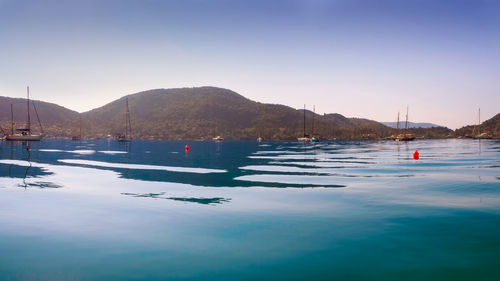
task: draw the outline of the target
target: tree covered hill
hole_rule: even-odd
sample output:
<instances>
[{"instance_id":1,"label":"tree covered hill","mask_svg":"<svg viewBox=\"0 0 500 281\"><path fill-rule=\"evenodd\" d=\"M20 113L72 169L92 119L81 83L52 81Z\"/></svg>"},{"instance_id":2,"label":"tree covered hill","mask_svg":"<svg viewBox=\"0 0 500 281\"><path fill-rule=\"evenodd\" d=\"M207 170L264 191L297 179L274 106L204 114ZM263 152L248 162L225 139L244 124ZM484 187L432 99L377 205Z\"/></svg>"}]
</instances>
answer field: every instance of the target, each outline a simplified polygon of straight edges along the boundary
<instances>
[{"instance_id":1,"label":"tree covered hill","mask_svg":"<svg viewBox=\"0 0 500 281\"><path fill-rule=\"evenodd\" d=\"M250 100L230 90L213 87L198 87L194 88L156 89L128 95L98 108L80 114L76 112L54 104L35 101L46 134L50 137L69 137L79 134L80 126L84 137L102 137L119 135L125 132L126 101L128 98L131 120L133 138L152 139L210 139L218 135L228 139L243 139L254 140L260 136L267 140L293 140L303 135L304 119L304 110L277 104L266 104ZM306 109L306 133L325 139L377 139L384 138L396 133L396 130L375 121L359 118L348 118L338 114L317 115ZM10 103L14 104L16 125L24 124L26 112L26 99L0 98L0 122L5 130L10 130ZM437 128L408 130L420 137L448 137L452 131L446 128ZM36 115L31 107L32 116ZM36 121L35 117L31 120Z\"/></svg>"},{"instance_id":2,"label":"tree covered hill","mask_svg":"<svg viewBox=\"0 0 500 281\"><path fill-rule=\"evenodd\" d=\"M483 133L487 136L495 138L500 138L500 112L493 117L485 121L478 126L472 125L465 126L455 131L455 135L458 137L471 137L475 136L479 133Z\"/></svg>"},{"instance_id":3,"label":"tree covered hill","mask_svg":"<svg viewBox=\"0 0 500 281\"><path fill-rule=\"evenodd\" d=\"M84 118L89 124L92 129L92 135L103 136L108 134L115 135L125 132L125 119L126 101L128 97L133 133L134 138L196 139L202 138L207 139L219 135L229 139L254 139L260 136L266 139L294 139L303 134L303 110L297 110L287 106L274 104L264 104L250 100L230 90L213 87L200 87L198 88L160 89L142 92L126 96L99 108L83 113ZM347 118L339 114L315 115L315 134L323 137L334 138L360 138L364 136L381 137L390 133L389 128L375 121L355 118ZM312 111L306 111L306 129L308 134L312 134L313 116Z\"/></svg>"},{"instance_id":4,"label":"tree covered hill","mask_svg":"<svg viewBox=\"0 0 500 281\"><path fill-rule=\"evenodd\" d=\"M61 106L51 103L36 100L30 102L30 112L32 129L40 133L40 129L33 104L34 103L43 127L44 133L51 136L67 136L72 134L72 123L78 119L79 113ZM2 97L0 95L0 125L3 130L10 133L11 129L11 103L13 107L14 127L19 128L25 127L27 119L27 99L18 98Z\"/></svg>"}]
</instances>

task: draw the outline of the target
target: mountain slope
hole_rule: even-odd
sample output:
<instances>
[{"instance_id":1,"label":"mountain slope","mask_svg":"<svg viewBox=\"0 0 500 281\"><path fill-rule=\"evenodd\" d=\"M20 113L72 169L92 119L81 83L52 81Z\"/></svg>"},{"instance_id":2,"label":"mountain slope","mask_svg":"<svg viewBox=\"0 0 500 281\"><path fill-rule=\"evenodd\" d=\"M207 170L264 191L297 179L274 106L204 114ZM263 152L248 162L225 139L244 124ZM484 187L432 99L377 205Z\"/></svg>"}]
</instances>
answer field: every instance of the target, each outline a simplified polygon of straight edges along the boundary
<instances>
[{"instance_id":1,"label":"mountain slope","mask_svg":"<svg viewBox=\"0 0 500 281\"><path fill-rule=\"evenodd\" d=\"M264 104L250 100L230 90L213 87L200 87L196 88L160 89L151 90L125 96L103 106L81 114L54 104L36 101L37 108L46 134L50 137L70 137L79 133L80 123L84 137L103 137L121 134L125 131L126 98L129 100L133 137L147 139L210 139L215 136L220 135L227 139L244 139L255 140L259 135L267 140L294 140L303 135L304 119L304 110L276 104ZM306 133L328 139L379 139L395 134L396 130L375 121L359 118L347 118L339 114L318 115L306 109ZM10 103L14 105L16 127L23 127L26 119L26 100L0 97L0 123L5 131L10 132ZM442 127L427 129L410 129L409 132L414 133L419 137L445 137L450 135L451 130ZM34 111L31 106L32 125L39 132ZM313 124L314 115L314 135L312 131Z\"/></svg>"},{"instance_id":2,"label":"mountain slope","mask_svg":"<svg viewBox=\"0 0 500 281\"><path fill-rule=\"evenodd\" d=\"M475 136L478 132L486 134L488 136L496 138L500 138L500 112L493 117L485 121L478 126L472 125L465 126L455 131L455 135L458 137L468 137Z\"/></svg>"},{"instance_id":3,"label":"mountain slope","mask_svg":"<svg viewBox=\"0 0 500 281\"><path fill-rule=\"evenodd\" d=\"M297 110L287 106L271 104L264 104L250 100L230 90L213 87L201 87L197 88L159 89L142 92L126 96L99 108L83 113L84 118L92 128L92 134L100 136L121 134L125 128L125 99L128 98L131 116L134 137L151 138L184 139L211 138L216 135L221 135L227 138L236 139L254 139L259 135L266 139L294 139L303 134L303 110ZM316 133L324 137L350 138L368 134L379 136L387 133L390 129L377 122L363 119L347 118L338 114L332 114L321 116L316 114ZM311 133L313 112L306 111L306 125L308 133Z\"/></svg>"},{"instance_id":4,"label":"mountain slope","mask_svg":"<svg viewBox=\"0 0 500 281\"><path fill-rule=\"evenodd\" d=\"M34 102L45 133L52 136L64 136L71 135L72 128L72 123L78 120L79 115L77 112L52 103L44 102L35 100ZM0 124L3 130L10 132L11 130L11 103L13 106L15 128L20 128L25 126L27 117L27 99L4 97L0 97ZM30 112L32 128L36 131L40 132L35 110L32 103L30 101Z\"/></svg>"}]
</instances>

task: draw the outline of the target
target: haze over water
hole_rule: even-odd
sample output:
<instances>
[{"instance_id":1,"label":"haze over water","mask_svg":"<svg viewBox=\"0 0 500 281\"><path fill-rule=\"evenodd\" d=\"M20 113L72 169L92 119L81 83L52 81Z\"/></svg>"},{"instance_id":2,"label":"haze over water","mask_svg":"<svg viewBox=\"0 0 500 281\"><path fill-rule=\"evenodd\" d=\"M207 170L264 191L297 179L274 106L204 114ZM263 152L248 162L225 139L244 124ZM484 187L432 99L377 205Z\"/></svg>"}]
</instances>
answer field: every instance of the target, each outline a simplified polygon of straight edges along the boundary
<instances>
[{"instance_id":1,"label":"haze over water","mask_svg":"<svg viewBox=\"0 0 500 281\"><path fill-rule=\"evenodd\" d=\"M455 140L429 140L398 144L392 141L374 142L333 142L305 146L299 143L211 142L188 142L191 148L188 154L184 150L184 142L140 141L124 144L106 140L82 141L45 140L31 145L31 152L26 152L26 144L7 142L0 143L0 280L314 280L382 280L393 279L416 280L495 280L500 272L500 145L499 141ZM416 148L422 157L416 162L411 156Z\"/></svg>"}]
</instances>

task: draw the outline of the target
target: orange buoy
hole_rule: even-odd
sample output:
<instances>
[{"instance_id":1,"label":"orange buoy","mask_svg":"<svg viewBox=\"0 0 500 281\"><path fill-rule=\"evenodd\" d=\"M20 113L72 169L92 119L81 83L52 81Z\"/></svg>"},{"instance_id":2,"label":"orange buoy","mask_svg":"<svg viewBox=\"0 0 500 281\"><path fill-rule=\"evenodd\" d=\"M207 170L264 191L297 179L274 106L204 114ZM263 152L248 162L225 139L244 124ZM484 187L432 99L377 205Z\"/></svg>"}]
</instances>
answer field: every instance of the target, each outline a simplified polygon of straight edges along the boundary
<instances>
[{"instance_id":1,"label":"orange buoy","mask_svg":"<svg viewBox=\"0 0 500 281\"><path fill-rule=\"evenodd\" d=\"M187 144L185 147L185 151L188 152L190 148Z\"/></svg>"},{"instance_id":2,"label":"orange buoy","mask_svg":"<svg viewBox=\"0 0 500 281\"><path fill-rule=\"evenodd\" d=\"M418 150L414 150L416 151L413 153L413 159L415 160L419 160L419 154Z\"/></svg>"}]
</instances>

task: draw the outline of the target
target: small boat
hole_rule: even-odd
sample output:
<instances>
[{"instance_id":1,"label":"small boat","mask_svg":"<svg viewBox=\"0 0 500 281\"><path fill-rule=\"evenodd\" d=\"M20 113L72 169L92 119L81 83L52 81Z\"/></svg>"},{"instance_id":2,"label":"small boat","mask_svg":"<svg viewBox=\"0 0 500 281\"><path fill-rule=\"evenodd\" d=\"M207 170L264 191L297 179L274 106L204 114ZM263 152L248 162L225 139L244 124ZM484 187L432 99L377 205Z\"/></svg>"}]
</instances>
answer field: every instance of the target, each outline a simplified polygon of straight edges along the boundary
<instances>
[{"instance_id":1,"label":"small boat","mask_svg":"<svg viewBox=\"0 0 500 281\"><path fill-rule=\"evenodd\" d=\"M258 137L257 139L257 143L258 141L259 143L263 141L263 138L262 137Z\"/></svg>"},{"instance_id":2,"label":"small boat","mask_svg":"<svg viewBox=\"0 0 500 281\"><path fill-rule=\"evenodd\" d=\"M223 141L224 139L224 138L220 136L217 136L213 138L214 141L219 142Z\"/></svg>"},{"instance_id":3,"label":"small boat","mask_svg":"<svg viewBox=\"0 0 500 281\"><path fill-rule=\"evenodd\" d=\"M310 142L315 143L316 142L320 142L320 139L317 137L312 137L310 140Z\"/></svg>"},{"instance_id":4,"label":"small boat","mask_svg":"<svg viewBox=\"0 0 500 281\"><path fill-rule=\"evenodd\" d=\"M29 87L27 87L27 122L25 128L16 129L17 133L14 133L13 109L13 105L11 103L11 134L7 134L5 137L6 140L13 141L40 141L43 137L43 130L36 108L34 102L33 105L42 133L40 134L33 134L31 129L30 110Z\"/></svg>"},{"instance_id":5,"label":"small boat","mask_svg":"<svg viewBox=\"0 0 500 281\"><path fill-rule=\"evenodd\" d=\"M130 142L132 139L131 132L131 128L130 113L129 109L128 96L126 99L126 127L125 134L123 134L116 136L116 140L119 142Z\"/></svg>"}]
</instances>

